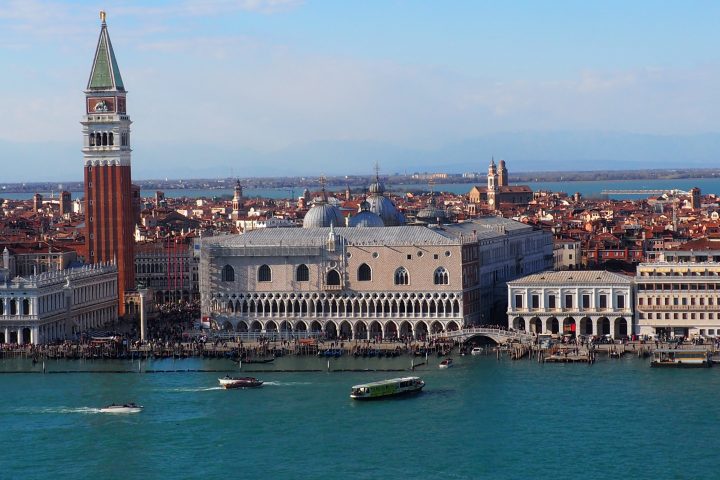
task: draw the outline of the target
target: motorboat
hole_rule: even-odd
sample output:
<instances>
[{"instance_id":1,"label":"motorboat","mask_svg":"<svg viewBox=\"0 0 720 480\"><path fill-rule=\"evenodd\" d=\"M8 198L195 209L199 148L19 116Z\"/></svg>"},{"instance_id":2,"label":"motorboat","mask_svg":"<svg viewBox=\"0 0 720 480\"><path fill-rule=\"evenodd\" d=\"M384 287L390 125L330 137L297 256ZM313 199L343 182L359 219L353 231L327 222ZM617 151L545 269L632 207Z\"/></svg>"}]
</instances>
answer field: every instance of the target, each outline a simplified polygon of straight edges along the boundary
<instances>
[{"instance_id":1,"label":"motorboat","mask_svg":"<svg viewBox=\"0 0 720 480\"><path fill-rule=\"evenodd\" d=\"M442 360L439 365L439 368L444 369L451 368L453 365L453 359L451 358L447 358L443 360Z\"/></svg>"},{"instance_id":2,"label":"motorboat","mask_svg":"<svg viewBox=\"0 0 720 480\"><path fill-rule=\"evenodd\" d=\"M481 347L474 347L471 351L471 355L482 355L483 353L483 348Z\"/></svg>"},{"instance_id":3,"label":"motorboat","mask_svg":"<svg viewBox=\"0 0 720 480\"><path fill-rule=\"evenodd\" d=\"M138 405L134 403L129 403L120 405L116 404L112 404L104 407L100 409L100 413L138 413L143 410L143 406Z\"/></svg>"},{"instance_id":4,"label":"motorboat","mask_svg":"<svg viewBox=\"0 0 720 480\"><path fill-rule=\"evenodd\" d=\"M249 388L256 388L262 386L263 381L257 379L253 377L234 377L226 376L226 377L218 379L220 386L226 389Z\"/></svg>"},{"instance_id":5,"label":"motorboat","mask_svg":"<svg viewBox=\"0 0 720 480\"><path fill-rule=\"evenodd\" d=\"M419 377L402 377L353 386L351 390L350 398L357 400L363 400L380 399L395 396L411 394L420 392L426 383Z\"/></svg>"}]
</instances>

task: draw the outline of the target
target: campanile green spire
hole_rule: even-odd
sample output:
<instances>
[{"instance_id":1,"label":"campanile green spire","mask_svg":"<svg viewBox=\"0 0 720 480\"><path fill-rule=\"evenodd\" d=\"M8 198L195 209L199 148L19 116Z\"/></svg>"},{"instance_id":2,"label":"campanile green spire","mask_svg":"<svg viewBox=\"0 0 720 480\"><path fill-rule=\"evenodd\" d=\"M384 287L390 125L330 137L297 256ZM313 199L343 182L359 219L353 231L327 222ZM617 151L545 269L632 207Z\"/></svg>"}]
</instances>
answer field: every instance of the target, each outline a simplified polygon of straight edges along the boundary
<instances>
[{"instance_id":1,"label":"campanile green spire","mask_svg":"<svg viewBox=\"0 0 720 480\"><path fill-rule=\"evenodd\" d=\"M124 91L124 86L109 36L105 19L105 12L101 10L100 15L102 21L100 34L88 85L86 90L113 90Z\"/></svg>"}]
</instances>

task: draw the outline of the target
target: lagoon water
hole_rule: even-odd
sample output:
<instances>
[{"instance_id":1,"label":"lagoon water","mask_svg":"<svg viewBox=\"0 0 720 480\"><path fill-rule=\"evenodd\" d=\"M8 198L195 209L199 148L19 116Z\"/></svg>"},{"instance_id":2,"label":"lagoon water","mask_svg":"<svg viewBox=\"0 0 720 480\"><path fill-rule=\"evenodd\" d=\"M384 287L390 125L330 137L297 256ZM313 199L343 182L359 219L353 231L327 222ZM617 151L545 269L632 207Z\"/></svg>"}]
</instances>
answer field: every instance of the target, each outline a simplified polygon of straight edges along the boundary
<instances>
[{"instance_id":1,"label":"lagoon water","mask_svg":"<svg viewBox=\"0 0 720 480\"><path fill-rule=\"evenodd\" d=\"M262 389L225 391L216 386L220 372L157 372L161 370L237 370L230 361L194 359L139 362L121 361L47 361L47 372L78 370L94 373L42 373L41 367L26 360L5 360L0 368L0 383L0 478L9 479L101 478L105 479L164 478L334 479L423 478L471 479L476 478L549 479L606 478L718 478L715 445L719 417L717 395L720 388L719 369L653 370L646 359L601 360L594 365L542 365L528 360L514 361L469 356L456 358L456 367L439 371L436 357L415 372L428 383L424 392L412 397L365 403L349 400L349 388L354 384L403 375L399 373L361 372L334 372L272 373L274 369L326 369L326 360L314 358L281 358L272 365L247 365L268 371L250 374L267 381ZM336 359L330 368L408 368L410 357L391 359ZM98 407L117 401L144 404L144 412L133 415L98 414Z\"/></svg>"},{"instance_id":2,"label":"lagoon water","mask_svg":"<svg viewBox=\"0 0 720 480\"><path fill-rule=\"evenodd\" d=\"M631 180L551 182L530 182L526 183L535 191L542 190L572 194L579 191L584 197L599 198L602 190L629 190L646 189L656 190L677 189L687 191L694 187L699 187L704 194L720 194L720 178L700 178L693 179ZM168 198L186 197L191 198L233 197L233 189L168 189L163 191ZM291 197L296 198L302 193L303 187L293 189L287 188L268 188L256 189L248 188L244 189L245 196L249 198L261 197L278 199ZM474 183L442 184L436 184L433 190L459 194L467 194L473 185L484 185L485 179L479 179ZM411 191L428 191L428 185L423 183L406 185L386 185L387 189L399 195ZM0 193L0 198L15 200L32 198L34 192L22 193ZM144 198L154 197L156 190L142 190L140 195ZM330 191L344 192L345 185L327 187ZM613 195L613 198L642 198L642 195ZM73 198L83 197L83 192L71 192ZM46 199L51 197L52 192L41 192ZM53 192L56 198L58 192Z\"/></svg>"}]
</instances>

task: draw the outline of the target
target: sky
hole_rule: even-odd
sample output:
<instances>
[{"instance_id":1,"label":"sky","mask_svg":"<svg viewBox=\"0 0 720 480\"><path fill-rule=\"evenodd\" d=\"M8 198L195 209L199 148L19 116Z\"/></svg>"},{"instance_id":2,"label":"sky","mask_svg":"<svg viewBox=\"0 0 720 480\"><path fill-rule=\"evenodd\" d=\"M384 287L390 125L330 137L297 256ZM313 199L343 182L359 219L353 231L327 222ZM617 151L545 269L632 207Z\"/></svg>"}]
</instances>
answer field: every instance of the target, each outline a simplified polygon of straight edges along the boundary
<instances>
[{"instance_id":1,"label":"sky","mask_svg":"<svg viewBox=\"0 0 720 480\"><path fill-rule=\"evenodd\" d=\"M485 171L491 157L506 159L510 171L714 167L720 157L720 1L534 1L268 0L80 1L0 0L0 182L81 180L82 176L81 134L84 94L100 29L99 10L106 10L109 32L128 95L128 112L132 120L133 177L142 179L240 176L371 174L376 160L385 173Z\"/></svg>"}]
</instances>

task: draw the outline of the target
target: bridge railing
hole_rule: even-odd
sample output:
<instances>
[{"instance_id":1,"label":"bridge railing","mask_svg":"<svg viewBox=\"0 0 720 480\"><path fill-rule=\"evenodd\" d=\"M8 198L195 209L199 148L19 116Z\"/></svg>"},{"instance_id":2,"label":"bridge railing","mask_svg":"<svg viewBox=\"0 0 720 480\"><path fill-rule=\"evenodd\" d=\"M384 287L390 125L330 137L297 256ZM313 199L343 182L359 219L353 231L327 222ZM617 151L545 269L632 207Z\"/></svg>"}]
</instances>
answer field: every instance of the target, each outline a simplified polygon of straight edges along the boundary
<instances>
[{"instance_id":1,"label":"bridge railing","mask_svg":"<svg viewBox=\"0 0 720 480\"><path fill-rule=\"evenodd\" d=\"M528 341L533 339L533 335L523 332L513 331L494 328L478 327L472 327L443 333L434 334L430 336L432 339L445 338L457 338L470 337L476 335L484 335L508 339L515 339Z\"/></svg>"}]
</instances>

